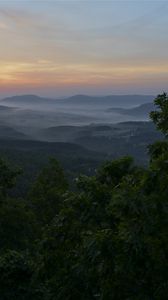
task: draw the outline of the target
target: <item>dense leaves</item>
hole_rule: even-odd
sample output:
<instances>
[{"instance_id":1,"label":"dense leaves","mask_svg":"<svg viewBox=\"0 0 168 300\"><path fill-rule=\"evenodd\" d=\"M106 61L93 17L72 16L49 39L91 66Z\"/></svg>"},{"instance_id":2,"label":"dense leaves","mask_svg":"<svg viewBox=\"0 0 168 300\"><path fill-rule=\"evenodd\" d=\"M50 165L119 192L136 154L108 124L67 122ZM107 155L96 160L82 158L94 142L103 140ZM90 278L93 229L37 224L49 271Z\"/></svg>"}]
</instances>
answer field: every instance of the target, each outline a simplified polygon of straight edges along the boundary
<instances>
[{"instance_id":1,"label":"dense leaves","mask_svg":"<svg viewBox=\"0 0 168 300\"><path fill-rule=\"evenodd\" d=\"M157 110L150 113L150 116L153 121L156 125L158 129L162 131L167 137L168 135L168 95L165 93L158 95L154 102L157 108Z\"/></svg>"},{"instance_id":2,"label":"dense leaves","mask_svg":"<svg viewBox=\"0 0 168 300\"><path fill-rule=\"evenodd\" d=\"M44 224L50 222L55 215L59 212L59 208L64 194L68 188L68 184L62 169L59 164L55 159L51 159L49 165L42 170L32 187L29 197L29 201L32 205L32 209L36 215L36 217L40 223Z\"/></svg>"},{"instance_id":3,"label":"dense leaves","mask_svg":"<svg viewBox=\"0 0 168 300\"><path fill-rule=\"evenodd\" d=\"M15 185L17 176L21 173L21 170L18 168L11 167L5 160L1 159L0 160L0 196L1 198L7 195L8 190L10 189Z\"/></svg>"}]
</instances>

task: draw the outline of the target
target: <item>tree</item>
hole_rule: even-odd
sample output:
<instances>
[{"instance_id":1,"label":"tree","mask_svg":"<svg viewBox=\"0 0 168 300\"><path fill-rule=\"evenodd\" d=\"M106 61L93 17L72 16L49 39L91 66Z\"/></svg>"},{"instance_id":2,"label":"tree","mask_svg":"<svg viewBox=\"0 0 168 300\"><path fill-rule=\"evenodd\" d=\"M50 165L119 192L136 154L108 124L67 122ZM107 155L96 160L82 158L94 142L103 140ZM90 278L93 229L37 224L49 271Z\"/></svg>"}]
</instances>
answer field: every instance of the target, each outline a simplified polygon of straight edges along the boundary
<instances>
[{"instance_id":1,"label":"tree","mask_svg":"<svg viewBox=\"0 0 168 300\"><path fill-rule=\"evenodd\" d=\"M28 300L30 296L30 287L33 271L31 263L27 255L14 251L9 250L2 254L0 256L0 272L1 276L0 283L0 289L1 299L6 300L14 299L21 300Z\"/></svg>"},{"instance_id":2,"label":"tree","mask_svg":"<svg viewBox=\"0 0 168 300\"><path fill-rule=\"evenodd\" d=\"M0 161L0 196L2 197L6 197L7 195L8 190L15 186L17 176L21 173L21 171L20 169L15 167L11 167L9 163L5 160L1 158Z\"/></svg>"},{"instance_id":3,"label":"tree","mask_svg":"<svg viewBox=\"0 0 168 300\"><path fill-rule=\"evenodd\" d=\"M156 111L152 111L150 114L150 117L155 124L156 124L157 128L158 129L165 134L166 138L168 135L168 95L165 93L158 95L154 101L155 106L156 104L157 109Z\"/></svg>"},{"instance_id":4,"label":"tree","mask_svg":"<svg viewBox=\"0 0 168 300\"><path fill-rule=\"evenodd\" d=\"M0 208L0 251L5 251L8 249L15 250L19 251L28 249L31 250L33 249L34 242L38 235L38 231L37 222L35 216L33 212L26 201L22 199L7 198L4 202L1 203Z\"/></svg>"},{"instance_id":5,"label":"tree","mask_svg":"<svg viewBox=\"0 0 168 300\"><path fill-rule=\"evenodd\" d=\"M55 159L50 159L49 165L44 168L39 175L34 183L31 191L29 197L29 201L31 202L33 211L35 212L36 216L40 223L44 225L50 223L55 215L59 212L59 208L62 201L63 201L63 197L64 193L68 190L68 183L65 177L63 170Z\"/></svg>"}]
</instances>

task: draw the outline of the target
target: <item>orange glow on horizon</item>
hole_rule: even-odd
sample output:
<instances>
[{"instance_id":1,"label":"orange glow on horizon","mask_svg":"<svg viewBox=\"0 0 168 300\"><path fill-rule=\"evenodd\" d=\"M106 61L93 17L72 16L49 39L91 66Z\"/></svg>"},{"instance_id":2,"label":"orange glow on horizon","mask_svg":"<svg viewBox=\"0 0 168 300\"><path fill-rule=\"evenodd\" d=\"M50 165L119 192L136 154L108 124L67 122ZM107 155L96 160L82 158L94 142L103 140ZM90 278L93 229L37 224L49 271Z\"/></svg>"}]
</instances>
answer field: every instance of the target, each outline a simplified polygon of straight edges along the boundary
<instances>
[{"instance_id":1,"label":"orange glow on horizon","mask_svg":"<svg viewBox=\"0 0 168 300\"><path fill-rule=\"evenodd\" d=\"M98 85L107 85L111 83L115 83L117 85L122 85L129 84L132 82L137 82L140 80L145 82L149 78L154 80L156 76L161 75L162 80L163 77L168 79L168 64L160 65L142 66L144 65L128 66L130 65L118 66L110 64L109 65L105 64L100 65L96 64L58 64L51 61L43 60L38 60L40 61L30 63L24 62L1 62L0 65L1 69L0 78L0 87L24 87L28 86L37 87L50 87L56 86L67 87L73 85Z\"/></svg>"}]
</instances>

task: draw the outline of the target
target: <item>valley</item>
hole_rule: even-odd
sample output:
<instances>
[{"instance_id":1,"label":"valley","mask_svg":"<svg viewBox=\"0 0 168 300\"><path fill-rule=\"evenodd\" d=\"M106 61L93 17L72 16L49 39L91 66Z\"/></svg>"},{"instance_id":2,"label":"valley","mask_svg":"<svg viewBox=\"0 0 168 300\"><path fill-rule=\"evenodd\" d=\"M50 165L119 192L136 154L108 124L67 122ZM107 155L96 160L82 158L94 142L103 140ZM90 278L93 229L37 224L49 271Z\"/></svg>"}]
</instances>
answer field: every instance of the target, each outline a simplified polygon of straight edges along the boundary
<instances>
[{"instance_id":1,"label":"valley","mask_svg":"<svg viewBox=\"0 0 168 300\"><path fill-rule=\"evenodd\" d=\"M28 95L26 96L17 96L1 100L0 113L0 155L12 161L21 167L25 173L24 177L23 184L26 185L27 178L36 176L39 169L45 165L50 157L54 157L60 161L67 173L71 174L72 179L81 173L88 174L93 174L100 163L104 161L126 156L132 156L139 165L147 165L148 161L148 153L147 146L163 137L155 128L153 124L149 120L149 110L153 107L153 103L148 103L149 97L135 97L135 103L139 98L139 105L129 106L133 100L132 96L126 109L123 104L128 100L127 96L119 98L119 102L123 107L116 108L116 97L104 97L105 102L98 102L97 105L93 105L95 99L91 97L79 96L61 100L48 100L35 96Z\"/></svg>"}]
</instances>

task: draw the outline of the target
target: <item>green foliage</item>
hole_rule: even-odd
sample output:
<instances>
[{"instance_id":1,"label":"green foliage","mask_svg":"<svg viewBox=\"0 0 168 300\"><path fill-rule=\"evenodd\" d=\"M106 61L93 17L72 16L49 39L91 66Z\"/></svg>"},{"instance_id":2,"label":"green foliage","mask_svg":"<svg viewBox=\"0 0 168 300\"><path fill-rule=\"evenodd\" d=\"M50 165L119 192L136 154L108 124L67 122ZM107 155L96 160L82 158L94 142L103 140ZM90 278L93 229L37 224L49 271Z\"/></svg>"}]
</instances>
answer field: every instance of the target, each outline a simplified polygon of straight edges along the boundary
<instances>
[{"instance_id":1,"label":"green foliage","mask_svg":"<svg viewBox=\"0 0 168 300\"><path fill-rule=\"evenodd\" d=\"M32 273L32 269L31 264L28 257L25 255L21 253L14 251L6 251L5 254L0 255L0 275L1 273L0 282L0 289L1 299L4 300L16 299L23 300L29 299L30 295L30 286Z\"/></svg>"},{"instance_id":2,"label":"green foliage","mask_svg":"<svg viewBox=\"0 0 168 300\"><path fill-rule=\"evenodd\" d=\"M79 181L80 194L76 195L68 195L68 199L65 199L59 214L51 225L44 230L43 242L40 244L39 253L40 261L37 260L39 278L47 285L51 293L51 299L147 299L166 299L167 291L167 282L168 276L166 258L167 248L166 244L168 224L168 220L167 199L161 191L161 189L148 192L145 188L146 184L152 175L152 171L148 172L141 170L137 173L137 168L130 176L130 170L128 167L128 173L123 174L118 182L118 185L104 183L98 173L97 177L92 178L81 177ZM117 163L120 167L125 160L123 159ZM135 174L139 174L139 178L134 178ZM104 171L102 167L101 173L106 171L106 164Z\"/></svg>"},{"instance_id":3,"label":"green foliage","mask_svg":"<svg viewBox=\"0 0 168 300\"><path fill-rule=\"evenodd\" d=\"M5 160L1 159L0 160L0 196L2 197L6 196L8 190L15 186L17 176L21 173L21 170L17 168L11 167Z\"/></svg>"},{"instance_id":4,"label":"green foliage","mask_svg":"<svg viewBox=\"0 0 168 300\"><path fill-rule=\"evenodd\" d=\"M165 93L158 95L155 100L154 103L158 109L159 110L153 111L150 114L150 116L152 120L156 125L158 129L162 131L165 135L166 136L168 136L168 95Z\"/></svg>"},{"instance_id":5,"label":"green foliage","mask_svg":"<svg viewBox=\"0 0 168 300\"><path fill-rule=\"evenodd\" d=\"M114 185L118 184L122 178L126 175L133 173L134 169L133 162L133 158L131 157L123 157L123 158L109 162L105 163L98 173L98 177L100 181L100 182Z\"/></svg>"},{"instance_id":6,"label":"green foliage","mask_svg":"<svg viewBox=\"0 0 168 300\"><path fill-rule=\"evenodd\" d=\"M34 215L33 211L29 208L27 203L23 200L11 199L7 198L6 201L2 202L0 206L0 251L5 251L5 249L22 250L27 249L27 248L31 249L31 244L37 237L37 222Z\"/></svg>"},{"instance_id":7,"label":"green foliage","mask_svg":"<svg viewBox=\"0 0 168 300\"><path fill-rule=\"evenodd\" d=\"M48 190L53 189L55 188L61 192L65 191L68 187L68 184L66 180L64 175L63 170L60 166L57 160L51 158L49 162L49 165L42 170L37 179L37 183L40 187L38 191L40 195L41 192L44 194L47 193ZM44 190L41 191L41 187Z\"/></svg>"},{"instance_id":8,"label":"green foliage","mask_svg":"<svg viewBox=\"0 0 168 300\"><path fill-rule=\"evenodd\" d=\"M63 171L58 162L54 159L50 159L49 165L43 169L37 178L33 186L29 196L29 201L31 202L33 211L34 211L38 219L41 223L46 224L50 222L54 216L58 213L60 204L63 198L63 194L67 191L68 187L68 183L64 175Z\"/></svg>"},{"instance_id":9,"label":"green foliage","mask_svg":"<svg viewBox=\"0 0 168 300\"><path fill-rule=\"evenodd\" d=\"M157 160L159 157L164 156L168 153L168 143L165 139L165 141L159 141L151 145L149 145L149 152L151 161Z\"/></svg>"}]
</instances>

